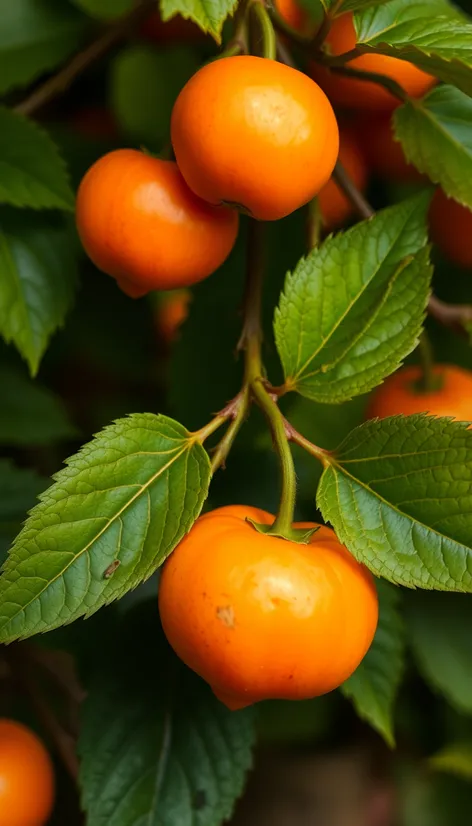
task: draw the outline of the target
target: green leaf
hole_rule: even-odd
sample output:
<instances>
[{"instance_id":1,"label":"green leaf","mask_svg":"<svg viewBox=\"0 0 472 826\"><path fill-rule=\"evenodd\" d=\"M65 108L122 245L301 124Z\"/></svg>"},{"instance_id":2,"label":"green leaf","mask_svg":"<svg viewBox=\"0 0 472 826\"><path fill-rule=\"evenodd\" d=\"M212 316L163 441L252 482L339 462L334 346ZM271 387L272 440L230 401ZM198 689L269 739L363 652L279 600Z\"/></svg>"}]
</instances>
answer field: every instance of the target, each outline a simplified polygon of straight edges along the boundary
<instances>
[{"instance_id":1,"label":"green leaf","mask_svg":"<svg viewBox=\"0 0 472 826\"><path fill-rule=\"evenodd\" d=\"M0 106L0 203L7 203L19 207L74 209L74 196L69 184L66 168L57 148L46 132L26 118Z\"/></svg>"},{"instance_id":2,"label":"green leaf","mask_svg":"<svg viewBox=\"0 0 472 826\"><path fill-rule=\"evenodd\" d=\"M6 365L0 365L0 444L20 446L39 446L53 444L77 436L77 430L70 422L60 398L47 388L32 380L21 371Z\"/></svg>"},{"instance_id":3,"label":"green leaf","mask_svg":"<svg viewBox=\"0 0 472 826\"><path fill-rule=\"evenodd\" d=\"M396 137L400 141L407 160L415 165L422 173L426 173L432 181L440 184L447 194L466 206L472 207L472 140L471 136L472 110L472 99L452 86L443 85L436 88L422 100L407 103L396 110L394 117Z\"/></svg>"},{"instance_id":4,"label":"green leaf","mask_svg":"<svg viewBox=\"0 0 472 826\"><path fill-rule=\"evenodd\" d=\"M402 360L416 347L427 304L431 274L427 241L426 214L430 198L429 192L378 213L375 218L358 224L348 231L329 238L298 264L293 273L289 273L275 315L275 336L288 387L311 399L321 402L341 402L368 391L397 369Z\"/></svg>"},{"instance_id":5,"label":"green leaf","mask_svg":"<svg viewBox=\"0 0 472 826\"><path fill-rule=\"evenodd\" d=\"M334 8L337 16L342 13L350 11L353 12L362 10L372 6L379 5L385 2L385 0L320 0L326 12L328 12Z\"/></svg>"},{"instance_id":6,"label":"green leaf","mask_svg":"<svg viewBox=\"0 0 472 826\"><path fill-rule=\"evenodd\" d=\"M159 51L144 45L136 45L121 50L111 65L110 84L111 103L115 117L123 131L138 141L143 141L148 147L156 148L170 138L170 119L174 103L180 91L188 80L198 70L198 60L189 48L175 48Z\"/></svg>"},{"instance_id":7,"label":"green leaf","mask_svg":"<svg viewBox=\"0 0 472 826\"><path fill-rule=\"evenodd\" d=\"M214 696L209 687L179 662L160 642L157 600L153 600L153 611L146 612L146 621L132 628L136 637L116 652L113 666L106 668L92 680L83 709L79 743L81 770L82 805L87 814L87 826L191 826L220 826L231 814L235 800L241 793L246 774L251 765L251 753L254 740L254 716L252 708L236 712L228 711ZM153 654L139 645L139 639L149 639L149 628L153 628ZM138 651L133 657L133 648L137 643Z\"/></svg>"},{"instance_id":8,"label":"green leaf","mask_svg":"<svg viewBox=\"0 0 472 826\"><path fill-rule=\"evenodd\" d=\"M203 31L211 34L219 44L221 41L221 33L223 24L228 16L233 14L237 4L237 0L160 0L161 15L163 20L166 21L178 14L187 19L193 20Z\"/></svg>"},{"instance_id":9,"label":"green leaf","mask_svg":"<svg viewBox=\"0 0 472 826\"><path fill-rule=\"evenodd\" d=\"M64 0L14 0L14 2L2 4L0 34L0 95L15 87L27 85L42 73L52 69L63 61L80 45L84 31L84 18Z\"/></svg>"},{"instance_id":10,"label":"green leaf","mask_svg":"<svg viewBox=\"0 0 472 826\"><path fill-rule=\"evenodd\" d=\"M326 521L331 522L340 539L357 559L367 565L376 575L405 586L441 590L472 592L472 432L465 423L422 415L369 421L353 431L341 445L333 461L324 471L317 495L318 505Z\"/></svg>"},{"instance_id":11,"label":"green leaf","mask_svg":"<svg viewBox=\"0 0 472 826\"><path fill-rule=\"evenodd\" d=\"M452 743L447 745L429 759L429 765L435 770L462 777L468 780L472 780L472 742L468 741Z\"/></svg>"},{"instance_id":12,"label":"green leaf","mask_svg":"<svg viewBox=\"0 0 472 826\"><path fill-rule=\"evenodd\" d=\"M88 14L96 18L109 19L118 17L130 11L135 4L133 0L73 0L74 4Z\"/></svg>"},{"instance_id":13,"label":"green leaf","mask_svg":"<svg viewBox=\"0 0 472 826\"><path fill-rule=\"evenodd\" d=\"M349 680L341 686L342 693L352 701L360 717L368 722L382 735L389 746L393 747L395 743L393 728L393 716L395 699L403 676L405 642L403 622L400 612L400 594L395 588L379 580L377 584L379 596L379 622L372 645L363 660Z\"/></svg>"},{"instance_id":14,"label":"green leaf","mask_svg":"<svg viewBox=\"0 0 472 826\"><path fill-rule=\"evenodd\" d=\"M0 640L7 641L46 631L92 613L102 606L118 598L148 578L170 553L190 528L200 511L206 496L210 475L209 458L200 444L192 440L184 427L171 419L153 414L134 414L107 427L77 454L67 461L67 466L54 477L55 483L44 493L15 542L0 580Z\"/></svg>"},{"instance_id":15,"label":"green leaf","mask_svg":"<svg viewBox=\"0 0 472 826\"><path fill-rule=\"evenodd\" d=\"M74 296L77 279L76 252L73 237L63 221L55 216L3 209L0 213L0 333L7 342L12 342L27 362L32 376L36 374L51 335L63 322Z\"/></svg>"},{"instance_id":16,"label":"green leaf","mask_svg":"<svg viewBox=\"0 0 472 826\"><path fill-rule=\"evenodd\" d=\"M33 505L36 498L47 487L47 480L37 474L34 470L19 468L8 459L0 459L0 562L3 564L10 543L14 536L18 532L27 512Z\"/></svg>"},{"instance_id":17,"label":"green leaf","mask_svg":"<svg viewBox=\"0 0 472 826\"><path fill-rule=\"evenodd\" d=\"M408 636L421 674L432 687L443 695L459 711L472 715L472 641L470 631L472 619L472 607L469 599L461 595L417 593L409 594L405 604Z\"/></svg>"},{"instance_id":18,"label":"green leaf","mask_svg":"<svg viewBox=\"0 0 472 826\"><path fill-rule=\"evenodd\" d=\"M442 0L422 0L413 3L409 0L392 0L381 5L356 14L355 22L357 34L358 48L361 53L373 52L403 59L411 62L423 70L445 82L456 86L467 94L472 95L472 23L461 12Z\"/></svg>"}]
</instances>

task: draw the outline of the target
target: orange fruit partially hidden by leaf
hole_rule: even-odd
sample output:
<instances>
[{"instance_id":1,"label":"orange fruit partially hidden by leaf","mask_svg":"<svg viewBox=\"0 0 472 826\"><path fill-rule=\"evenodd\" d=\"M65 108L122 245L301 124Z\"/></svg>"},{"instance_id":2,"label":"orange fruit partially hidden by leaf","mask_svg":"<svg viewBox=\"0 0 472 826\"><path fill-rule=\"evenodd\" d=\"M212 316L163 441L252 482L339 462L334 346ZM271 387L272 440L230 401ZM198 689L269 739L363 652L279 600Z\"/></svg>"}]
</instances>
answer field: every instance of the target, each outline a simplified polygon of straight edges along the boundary
<instances>
[{"instance_id":1,"label":"orange fruit partially hidden by leaf","mask_svg":"<svg viewBox=\"0 0 472 826\"><path fill-rule=\"evenodd\" d=\"M287 215L313 198L330 178L338 153L338 127L332 107L323 91L305 74L272 60L246 55L220 59L204 66L189 81L179 95L173 110L171 126L172 141L178 165L189 187L200 197L213 204L227 203L241 208L259 220L277 220Z\"/></svg>"},{"instance_id":2,"label":"orange fruit partially hidden by leaf","mask_svg":"<svg viewBox=\"0 0 472 826\"><path fill-rule=\"evenodd\" d=\"M297 0L275 0L275 7L282 18L290 27L301 34L309 36L315 31L316 25L311 18L309 14Z\"/></svg>"},{"instance_id":3,"label":"orange fruit partially hidden by leaf","mask_svg":"<svg viewBox=\"0 0 472 826\"><path fill-rule=\"evenodd\" d=\"M16 721L7 719L0 719L0 826L45 826L52 812L54 801L54 777L52 763L48 753L41 741L30 729Z\"/></svg>"},{"instance_id":4,"label":"orange fruit partially hidden by leaf","mask_svg":"<svg viewBox=\"0 0 472 826\"><path fill-rule=\"evenodd\" d=\"M351 202L332 177L319 193L319 204L325 228L330 231L343 225L353 212L353 208ZM340 133L340 139L339 160L358 189L364 191L367 184L367 167L358 142L351 130L342 129Z\"/></svg>"},{"instance_id":5,"label":"orange fruit partially hidden by leaf","mask_svg":"<svg viewBox=\"0 0 472 826\"><path fill-rule=\"evenodd\" d=\"M432 200L430 211L430 223L432 240L436 243L445 256L458 265L467 268L472 268L472 211L451 198L447 197L442 189L437 189Z\"/></svg>"},{"instance_id":6,"label":"orange fruit partially hidden by leaf","mask_svg":"<svg viewBox=\"0 0 472 826\"><path fill-rule=\"evenodd\" d=\"M380 110L391 110L399 104L399 100L382 86L374 82L343 76L314 62L310 73L326 92L333 103L350 108ZM396 81L408 95L414 98L420 98L436 84L436 79L408 61L388 56L376 54L364 54L350 61L346 65L354 69L369 72L383 74ZM326 40L331 54L337 56L351 51L356 45L356 35L352 13L346 13L335 19Z\"/></svg>"},{"instance_id":7,"label":"orange fruit partially hidden by leaf","mask_svg":"<svg viewBox=\"0 0 472 826\"><path fill-rule=\"evenodd\" d=\"M452 417L461 421L472 421L472 372L453 365L438 364L434 366L433 377L437 382L437 388L426 392L419 389L418 384L423 373L419 366L408 366L400 369L375 390L371 397L368 409L368 418L383 418L399 414L408 415L420 413L428 413L435 416Z\"/></svg>"},{"instance_id":8,"label":"orange fruit partially hidden by leaf","mask_svg":"<svg viewBox=\"0 0 472 826\"><path fill-rule=\"evenodd\" d=\"M217 697L231 709L237 709L267 698L304 699L321 695L337 687L353 673L368 650L376 629L378 614L377 593L371 573L351 556L329 527L319 527L306 545L259 533L245 518L269 526L275 518L263 510L244 506L228 506L201 516L164 565L159 586L159 606L164 631L171 645L183 661L209 683Z\"/></svg>"},{"instance_id":9,"label":"orange fruit partially hidden by leaf","mask_svg":"<svg viewBox=\"0 0 472 826\"><path fill-rule=\"evenodd\" d=\"M88 171L79 187L76 212L77 228L86 252L99 269L115 278L122 290L132 297L139 297L153 290L167 290L188 286L209 276L225 261L233 246L238 232L238 215L234 210L210 205L196 196L188 187L174 162L161 160L135 150L123 149L108 153L97 161Z\"/></svg>"}]
</instances>

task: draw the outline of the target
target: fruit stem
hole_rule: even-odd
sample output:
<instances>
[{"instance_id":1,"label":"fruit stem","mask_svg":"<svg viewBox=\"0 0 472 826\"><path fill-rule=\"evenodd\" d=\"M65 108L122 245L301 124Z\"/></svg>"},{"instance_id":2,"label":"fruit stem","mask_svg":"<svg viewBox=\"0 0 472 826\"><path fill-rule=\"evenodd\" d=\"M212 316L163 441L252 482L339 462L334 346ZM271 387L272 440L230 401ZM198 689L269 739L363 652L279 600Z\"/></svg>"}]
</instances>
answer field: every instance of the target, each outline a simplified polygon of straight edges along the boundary
<instances>
[{"instance_id":1,"label":"fruit stem","mask_svg":"<svg viewBox=\"0 0 472 826\"><path fill-rule=\"evenodd\" d=\"M261 37L261 50L263 58L276 60L276 40L274 28L268 12L262 0L252 0L249 7L249 11L253 18L257 23L257 33L254 37L255 42L258 42L257 34Z\"/></svg>"},{"instance_id":2,"label":"fruit stem","mask_svg":"<svg viewBox=\"0 0 472 826\"><path fill-rule=\"evenodd\" d=\"M438 389L438 377L434 372L434 357L433 348L429 337L424 329L419 340L418 348L421 362L421 377L416 383L416 388L419 393L426 393Z\"/></svg>"},{"instance_id":3,"label":"fruit stem","mask_svg":"<svg viewBox=\"0 0 472 826\"><path fill-rule=\"evenodd\" d=\"M333 172L333 177L335 181L344 193L358 214L361 219L369 219L375 215L375 211L357 187L345 169L342 163L338 159Z\"/></svg>"},{"instance_id":4,"label":"fruit stem","mask_svg":"<svg viewBox=\"0 0 472 826\"><path fill-rule=\"evenodd\" d=\"M307 221L306 225L307 241L308 250L310 251L318 246L320 242L323 225L323 220L318 197L314 197L309 203L307 209Z\"/></svg>"},{"instance_id":5,"label":"fruit stem","mask_svg":"<svg viewBox=\"0 0 472 826\"><path fill-rule=\"evenodd\" d=\"M381 73L359 70L351 66L344 65L344 62L360 55L359 50L352 50L352 52L347 53L336 58L321 61L329 67L331 71L344 76L353 78L368 82L372 82L382 86L395 97L403 103L409 102L410 98L397 81ZM341 61L342 58L343 63L337 64L333 62L337 60Z\"/></svg>"},{"instance_id":6,"label":"fruit stem","mask_svg":"<svg viewBox=\"0 0 472 826\"><path fill-rule=\"evenodd\" d=\"M248 387L243 387L239 395L239 404L230 424L226 432L214 450L211 465L212 475L221 467L225 468L225 463L237 435L247 415L250 403L250 393Z\"/></svg>"}]
</instances>

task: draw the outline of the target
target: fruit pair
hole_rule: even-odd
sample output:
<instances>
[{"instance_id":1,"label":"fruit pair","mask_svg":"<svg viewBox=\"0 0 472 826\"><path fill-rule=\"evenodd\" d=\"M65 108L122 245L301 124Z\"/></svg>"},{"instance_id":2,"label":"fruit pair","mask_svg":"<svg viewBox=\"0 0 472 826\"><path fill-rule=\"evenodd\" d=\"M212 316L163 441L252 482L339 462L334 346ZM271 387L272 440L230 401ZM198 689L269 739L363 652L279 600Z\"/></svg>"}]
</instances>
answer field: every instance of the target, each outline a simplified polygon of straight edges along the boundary
<instances>
[{"instance_id":1,"label":"fruit pair","mask_svg":"<svg viewBox=\"0 0 472 826\"><path fill-rule=\"evenodd\" d=\"M132 150L118 150L99 160L89 171L80 185L77 202L77 226L83 245L96 266L114 277L125 292L137 298L152 289L171 289L190 285L208 276L224 262L236 239L238 223L237 207L261 220L277 220L312 199L329 179L337 158L339 141L337 122L328 99L308 76L272 60L245 55L217 60L201 68L181 91L173 110L171 132L177 164L154 158Z\"/></svg>"},{"instance_id":2,"label":"fruit pair","mask_svg":"<svg viewBox=\"0 0 472 826\"><path fill-rule=\"evenodd\" d=\"M330 528L311 525L298 526L316 529L306 545L258 532L248 519L263 525L271 525L275 517L257 508L233 505L215 510L201 517L163 566L159 590L159 607L164 630L171 645L184 662L209 682L215 694L231 709L238 709L266 698L301 699L314 697L334 689L351 675L369 648L376 629L378 610L376 589L370 573L351 556Z\"/></svg>"},{"instance_id":3,"label":"fruit pair","mask_svg":"<svg viewBox=\"0 0 472 826\"><path fill-rule=\"evenodd\" d=\"M52 764L49 755L42 743L32 731L14 720L0 719L0 826L45 826L51 814L54 800L54 777Z\"/></svg>"}]
</instances>

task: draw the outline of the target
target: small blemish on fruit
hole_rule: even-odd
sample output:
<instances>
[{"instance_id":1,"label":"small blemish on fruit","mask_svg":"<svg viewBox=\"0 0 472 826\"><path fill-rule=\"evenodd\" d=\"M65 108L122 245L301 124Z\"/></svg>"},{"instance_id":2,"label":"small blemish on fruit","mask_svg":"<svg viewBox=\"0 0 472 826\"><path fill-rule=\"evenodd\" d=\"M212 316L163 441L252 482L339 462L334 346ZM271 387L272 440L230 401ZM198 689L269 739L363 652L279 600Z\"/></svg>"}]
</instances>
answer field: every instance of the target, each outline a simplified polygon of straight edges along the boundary
<instances>
[{"instance_id":1,"label":"small blemish on fruit","mask_svg":"<svg viewBox=\"0 0 472 826\"><path fill-rule=\"evenodd\" d=\"M114 573L120 565L121 564L120 560L114 560L107 568L104 572L103 574L103 578L105 579L109 579Z\"/></svg>"},{"instance_id":2,"label":"small blemish on fruit","mask_svg":"<svg viewBox=\"0 0 472 826\"><path fill-rule=\"evenodd\" d=\"M233 607L229 605L230 606L216 607L216 614L219 620L221 620L226 627L233 629L235 626L235 618L234 611Z\"/></svg>"}]
</instances>

